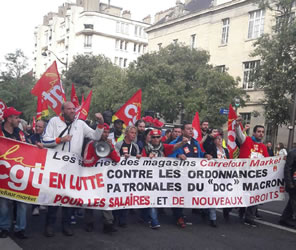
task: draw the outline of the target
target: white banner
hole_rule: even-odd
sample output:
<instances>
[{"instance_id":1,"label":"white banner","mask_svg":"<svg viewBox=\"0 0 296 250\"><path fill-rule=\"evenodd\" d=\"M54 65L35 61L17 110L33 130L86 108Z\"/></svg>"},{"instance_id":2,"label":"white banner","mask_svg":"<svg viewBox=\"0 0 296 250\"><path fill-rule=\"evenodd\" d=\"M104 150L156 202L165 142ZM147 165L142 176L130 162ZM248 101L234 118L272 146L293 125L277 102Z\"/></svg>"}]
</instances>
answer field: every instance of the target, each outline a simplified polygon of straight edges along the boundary
<instances>
[{"instance_id":1,"label":"white banner","mask_svg":"<svg viewBox=\"0 0 296 250\"><path fill-rule=\"evenodd\" d=\"M123 159L117 164L108 159L102 159L96 163L96 166L88 168L82 166L82 159L74 154L45 149L41 150L33 146L18 142L18 147L13 148L6 143L6 149L0 149L0 196L33 204L70 206L109 210L127 208L166 207L205 208L214 207L218 208L227 207L244 207L263 203L271 201L284 199L284 189L283 170L285 161L280 157L274 157L259 159L206 160L193 158L183 161L173 158L143 158L139 159L133 158ZM30 164L26 163L26 158L30 158ZM12 140L4 139L11 144ZM30 150L30 154L25 154L28 150ZM46 158L44 163L42 157Z\"/></svg>"}]
</instances>

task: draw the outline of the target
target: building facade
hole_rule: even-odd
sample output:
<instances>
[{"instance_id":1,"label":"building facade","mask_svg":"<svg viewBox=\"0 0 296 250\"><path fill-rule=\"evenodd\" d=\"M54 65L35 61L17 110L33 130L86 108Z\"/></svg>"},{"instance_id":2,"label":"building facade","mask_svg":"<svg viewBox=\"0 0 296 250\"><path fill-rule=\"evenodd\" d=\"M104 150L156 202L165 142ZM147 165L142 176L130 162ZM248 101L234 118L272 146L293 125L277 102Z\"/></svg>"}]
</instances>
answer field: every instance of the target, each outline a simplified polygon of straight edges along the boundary
<instances>
[{"instance_id":1,"label":"building facade","mask_svg":"<svg viewBox=\"0 0 296 250\"><path fill-rule=\"evenodd\" d=\"M80 54L89 55L97 55L101 54L109 58L115 64L123 68L127 67L129 63L137 59L137 57L146 52L148 43L148 38L147 34L144 30L150 26L149 22L150 18L148 17L141 22L132 20L130 11L111 5L110 0L106 4L98 0L76 0L76 3L66 3L59 7L57 13L50 12L44 17L43 24L35 27L34 73L38 79L50 65L56 60L60 72L67 69L75 56Z\"/></svg>"},{"instance_id":2,"label":"building facade","mask_svg":"<svg viewBox=\"0 0 296 250\"><path fill-rule=\"evenodd\" d=\"M258 5L251 0L185 0L184 4L180 0L176 0L176 7L170 9L156 14L154 24L146 30L148 34L148 51L158 51L160 48L176 42L187 45L193 48L207 50L210 55L210 63L222 71L226 71L235 78L240 77L240 87L246 90L250 98L247 102L245 107L237 109L239 114L253 127L257 124L268 125L268 121L265 121L263 100L264 96L263 91L257 89L253 82L250 81L250 74L255 67L260 63L260 58L255 58L250 55L254 49L253 42L264 33L272 32L272 27L275 25L276 19L271 11L266 9L260 9ZM278 131L278 140L286 144L288 140L288 132L287 128L280 128ZM271 140L268 130L267 139ZM227 108L228 104L225 104L223 108Z\"/></svg>"}]
</instances>

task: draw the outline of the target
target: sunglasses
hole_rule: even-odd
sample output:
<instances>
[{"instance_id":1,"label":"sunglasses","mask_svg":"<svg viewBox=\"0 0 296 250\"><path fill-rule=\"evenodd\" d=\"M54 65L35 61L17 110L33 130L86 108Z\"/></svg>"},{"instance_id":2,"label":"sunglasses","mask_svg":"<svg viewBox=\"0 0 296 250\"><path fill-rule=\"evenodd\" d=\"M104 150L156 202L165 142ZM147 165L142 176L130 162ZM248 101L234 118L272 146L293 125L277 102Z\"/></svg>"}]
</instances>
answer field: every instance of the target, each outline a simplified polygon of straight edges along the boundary
<instances>
[{"instance_id":1,"label":"sunglasses","mask_svg":"<svg viewBox=\"0 0 296 250\"><path fill-rule=\"evenodd\" d=\"M156 139L155 138L159 139L161 137L159 136L151 136L152 139Z\"/></svg>"}]
</instances>

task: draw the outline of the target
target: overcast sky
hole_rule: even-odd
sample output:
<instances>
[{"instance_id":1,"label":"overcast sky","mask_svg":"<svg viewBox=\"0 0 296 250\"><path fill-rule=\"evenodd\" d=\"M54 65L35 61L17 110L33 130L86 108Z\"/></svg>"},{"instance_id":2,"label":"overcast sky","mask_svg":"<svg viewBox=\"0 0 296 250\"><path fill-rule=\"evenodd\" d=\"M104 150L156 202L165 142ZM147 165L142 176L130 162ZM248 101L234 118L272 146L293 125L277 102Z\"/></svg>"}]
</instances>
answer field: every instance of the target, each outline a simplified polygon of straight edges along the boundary
<instances>
[{"instance_id":1,"label":"overcast sky","mask_svg":"<svg viewBox=\"0 0 296 250\"><path fill-rule=\"evenodd\" d=\"M42 24L43 16L50 12L50 11L57 12L58 6L63 4L65 2L76 2L76 0L69 1L65 0L1 0L0 17L0 32L1 36L0 45L0 63L4 61L4 55L14 51L19 48L23 50L26 56L30 59L32 59L32 54L34 43L33 35L34 33L34 27ZM174 6L177 0L111 0L111 4L131 11L132 18L136 20L141 20L145 17L150 14L153 16L157 12ZM109 0L101 0L101 2L107 3Z\"/></svg>"}]
</instances>

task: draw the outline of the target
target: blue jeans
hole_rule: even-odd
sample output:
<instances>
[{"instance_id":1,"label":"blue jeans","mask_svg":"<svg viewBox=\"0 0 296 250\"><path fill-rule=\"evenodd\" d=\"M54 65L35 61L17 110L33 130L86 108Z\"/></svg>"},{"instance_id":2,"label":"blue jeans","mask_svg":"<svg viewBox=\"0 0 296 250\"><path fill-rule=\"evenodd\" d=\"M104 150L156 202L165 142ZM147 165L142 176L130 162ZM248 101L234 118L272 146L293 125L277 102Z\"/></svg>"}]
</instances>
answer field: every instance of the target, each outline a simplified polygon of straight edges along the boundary
<instances>
[{"instance_id":1,"label":"blue jeans","mask_svg":"<svg viewBox=\"0 0 296 250\"><path fill-rule=\"evenodd\" d=\"M151 225L152 227L157 225L161 225L160 224L158 220L158 216L157 209L155 208L144 208L146 209L142 209L141 212L142 218L143 218L145 222L149 222L151 219Z\"/></svg>"},{"instance_id":2,"label":"blue jeans","mask_svg":"<svg viewBox=\"0 0 296 250\"><path fill-rule=\"evenodd\" d=\"M209 208L208 211L209 215L209 219L212 220L216 220L216 209L214 208Z\"/></svg>"},{"instance_id":3,"label":"blue jeans","mask_svg":"<svg viewBox=\"0 0 296 250\"><path fill-rule=\"evenodd\" d=\"M9 200L4 198L0 198L0 230L9 230L11 226L11 210L13 209L9 209L9 205L12 205L12 201ZM14 229L14 231L19 232L17 231L25 230L26 226L26 215L27 205L24 203L20 202L16 202L17 209L16 218L16 223Z\"/></svg>"}]
</instances>

